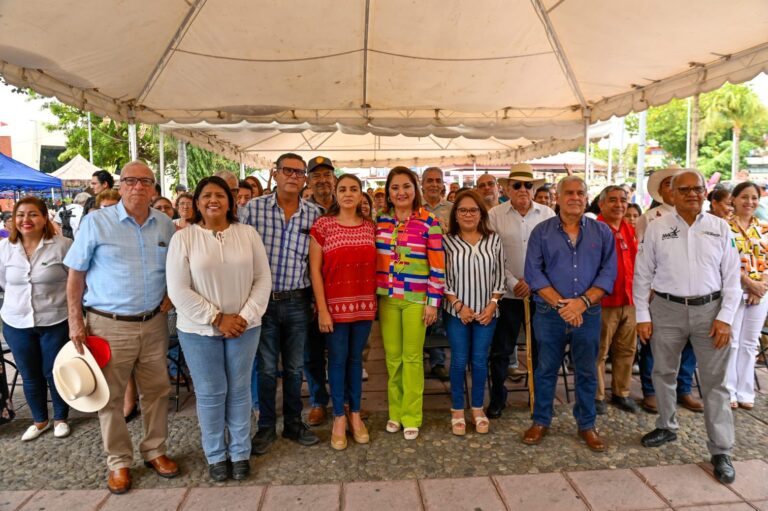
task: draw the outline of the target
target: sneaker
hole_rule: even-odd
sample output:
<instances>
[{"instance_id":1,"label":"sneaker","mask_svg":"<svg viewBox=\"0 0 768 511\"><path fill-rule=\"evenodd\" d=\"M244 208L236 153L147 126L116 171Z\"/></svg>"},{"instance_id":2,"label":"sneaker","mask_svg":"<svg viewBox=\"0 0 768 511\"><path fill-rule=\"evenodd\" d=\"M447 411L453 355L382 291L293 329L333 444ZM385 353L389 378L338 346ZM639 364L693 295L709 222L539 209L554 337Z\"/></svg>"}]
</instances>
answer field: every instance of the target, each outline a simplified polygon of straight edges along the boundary
<instances>
[{"instance_id":1,"label":"sneaker","mask_svg":"<svg viewBox=\"0 0 768 511\"><path fill-rule=\"evenodd\" d=\"M64 438L70 435L71 431L69 426L66 422L62 422L55 425L54 428L54 438Z\"/></svg>"},{"instance_id":2,"label":"sneaker","mask_svg":"<svg viewBox=\"0 0 768 511\"><path fill-rule=\"evenodd\" d=\"M272 445L277 439L275 427L260 427L252 439L252 455L260 456L267 453Z\"/></svg>"},{"instance_id":3,"label":"sneaker","mask_svg":"<svg viewBox=\"0 0 768 511\"><path fill-rule=\"evenodd\" d=\"M317 444L319 442L319 438L313 432L309 430L308 426L299 420L298 422L285 424L282 436L299 444L305 446L309 446Z\"/></svg>"},{"instance_id":4,"label":"sneaker","mask_svg":"<svg viewBox=\"0 0 768 511\"><path fill-rule=\"evenodd\" d=\"M46 431L51 428L51 420L43 428L39 428L33 424L26 430L22 436L21 440L27 442L25 441L30 441L35 439Z\"/></svg>"}]
</instances>

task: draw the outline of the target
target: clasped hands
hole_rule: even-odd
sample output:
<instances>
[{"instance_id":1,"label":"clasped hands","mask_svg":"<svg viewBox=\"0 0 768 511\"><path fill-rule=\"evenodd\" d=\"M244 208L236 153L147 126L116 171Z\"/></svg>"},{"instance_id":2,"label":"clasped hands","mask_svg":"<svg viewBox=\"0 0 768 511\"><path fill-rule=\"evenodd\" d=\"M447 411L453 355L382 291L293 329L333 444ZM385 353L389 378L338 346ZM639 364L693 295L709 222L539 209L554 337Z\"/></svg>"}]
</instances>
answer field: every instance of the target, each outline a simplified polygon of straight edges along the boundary
<instances>
[{"instance_id":1,"label":"clasped hands","mask_svg":"<svg viewBox=\"0 0 768 511\"><path fill-rule=\"evenodd\" d=\"M473 321L476 321L484 326L489 324L493 319L497 305L495 302L491 301L481 312L477 313L472 310L469 306L465 305L462 307L458 313L459 318L465 326Z\"/></svg>"},{"instance_id":2,"label":"clasped hands","mask_svg":"<svg viewBox=\"0 0 768 511\"><path fill-rule=\"evenodd\" d=\"M217 318L218 322L214 324L221 332L225 338L236 338L241 336L245 331L248 325L247 321L238 314L226 314L220 313L220 318Z\"/></svg>"},{"instance_id":3,"label":"clasped hands","mask_svg":"<svg viewBox=\"0 0 768 511\"><path fill-rule=\"evenodd\" d=\"M557 301L557 303L563 305L558 309L556 309L563 320L572 327L580 327L583 323L582 313L586 311L587 307L583 300L580 298L572 298L568 299L564 298Z\"/></svg>"}]
</instances>

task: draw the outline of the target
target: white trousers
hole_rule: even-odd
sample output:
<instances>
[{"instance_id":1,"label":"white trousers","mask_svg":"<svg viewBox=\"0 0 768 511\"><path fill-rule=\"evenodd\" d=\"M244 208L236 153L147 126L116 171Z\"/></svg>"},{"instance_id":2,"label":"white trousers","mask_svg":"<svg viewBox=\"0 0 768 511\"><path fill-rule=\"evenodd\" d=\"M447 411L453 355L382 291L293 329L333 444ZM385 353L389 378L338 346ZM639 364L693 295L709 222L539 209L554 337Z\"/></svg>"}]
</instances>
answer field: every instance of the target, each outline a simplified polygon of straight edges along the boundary
<instances>
[{"instance_id":1,"label":"white trousers","mask_svg":"<svg viewBox=\"0 0 768 511\"><path fill-rule=\"evenodd\" d=\"M754 380L754 367L759 345L760 333L768 312L768 299L757 305L746 305L742 300L736 312L731 330L731 352L729 362L726 384L732 402L737 402L753 404L755 399Z\"/></svg>"}]
</instances>

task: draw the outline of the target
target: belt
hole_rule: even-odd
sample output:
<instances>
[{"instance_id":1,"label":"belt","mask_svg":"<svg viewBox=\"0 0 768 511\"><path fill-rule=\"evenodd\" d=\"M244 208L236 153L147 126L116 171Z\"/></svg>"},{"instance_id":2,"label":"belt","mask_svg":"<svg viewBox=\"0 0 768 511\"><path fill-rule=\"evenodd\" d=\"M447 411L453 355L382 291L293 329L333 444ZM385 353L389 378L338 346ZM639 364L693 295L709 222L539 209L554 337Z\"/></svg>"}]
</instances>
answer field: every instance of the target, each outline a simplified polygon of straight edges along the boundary
<instances>
[{"instance_id":1,"label":"belt","mask_svg":"<svg viewBox=\"0 0 768 511\"><path fill-rule=\"evenodd\" d=\"M656 295L669 301L686 305L687 306L695 306L704 305L720 298L721 296L721 291L717 291L712 294L692 297L680 297L660 292L654 291Z\"/></svg>"},{"instance_id":2,"label":"belt","mask_svg":"<svg viewBox=\"0 0 768 511\"><path fill-rule=\"evenodd\" d=\"M271 300L275 301L288 300L296 298L305 298L309 297L309 292L310 288L303 288L303 289L284 291L271 292Z\"/></svg>"},{"instance_id":3,"label":"belt","mask_svg":"<svg viewBox=\"0 0 768 511\"><path fill-rule=\"evenodd\" d=\"M160 312L160 305L157 308L150 312L138 315L119 315L112 313L106 312L90 307L85 307L85 310L94 314L112 319L117 321L134 322L144 322L151 319Z\"/></svg>"}]
</instances>

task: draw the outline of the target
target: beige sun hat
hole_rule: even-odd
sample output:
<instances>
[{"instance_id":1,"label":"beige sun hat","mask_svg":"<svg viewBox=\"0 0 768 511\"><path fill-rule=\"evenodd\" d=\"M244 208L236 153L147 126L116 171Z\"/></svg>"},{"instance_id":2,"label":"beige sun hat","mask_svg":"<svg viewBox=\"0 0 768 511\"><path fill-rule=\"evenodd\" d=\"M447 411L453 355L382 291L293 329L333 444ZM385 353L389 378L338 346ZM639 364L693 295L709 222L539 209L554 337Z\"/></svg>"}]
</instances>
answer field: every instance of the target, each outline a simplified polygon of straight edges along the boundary
<instances>
[{"instance_id":1,"label":"beige sun hat","mask_svg":"<svg viewBox=\"0 0 768 511\"><path fill-rule=\"evenodd\" d=\"M666 168L657 170L650 174L646 186L647 191L656 202L664 203L663 199L660 193L660 186L663 180L669 177L673 176L682 172L687 169L679 168Z\"/></svg>"},{"instance_id":2,"label":"beige sun hat","mask_svg":"<svg viewBox=\"0 0 768 511\"><path fill-rule=\"evenodd\" d=\"M499 178L498 181L499 185L506 187L509 181L512 180L524 182L533 182L533 187L534 191L539 187L545 183L545 179L541 178L535 178L533 172L533 168L530 164L524 163L518 163L512 165L510 168L510 172L507 178Z\"/></svg>"},{"instance_id":3,"label":"beige sun hat","mask_svg":"<svg viewBox=\"0 0 768 511\"><path fill-rule=\"evenodd\" d=\"M96 412L103 408L109 400L109 389L105 378L97 362L88 348L84 346L84 354L80 356L71 340L60 350L54 362L53 375L56 388L64 401L74 409L84 412Z\"/></svg>"}]
</instances>

